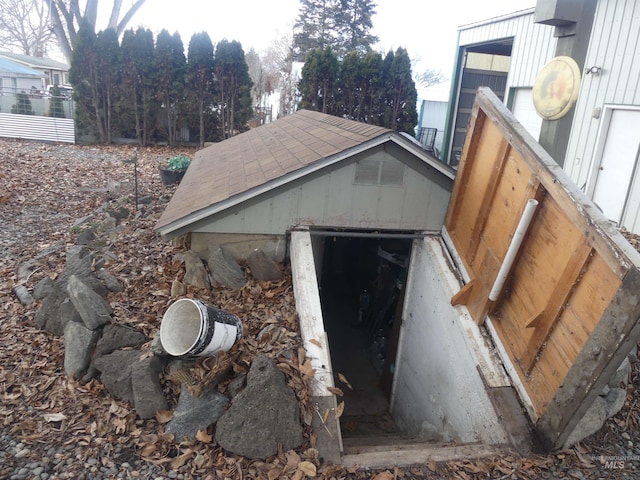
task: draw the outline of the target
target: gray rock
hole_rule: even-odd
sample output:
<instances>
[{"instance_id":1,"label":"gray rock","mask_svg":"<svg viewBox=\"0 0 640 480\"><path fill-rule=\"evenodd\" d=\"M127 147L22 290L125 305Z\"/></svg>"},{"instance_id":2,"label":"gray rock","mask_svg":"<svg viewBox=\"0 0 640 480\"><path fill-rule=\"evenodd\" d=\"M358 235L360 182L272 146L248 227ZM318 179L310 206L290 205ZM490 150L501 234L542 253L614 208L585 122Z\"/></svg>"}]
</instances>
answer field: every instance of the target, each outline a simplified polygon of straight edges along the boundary
<instances>
[{"instance_id":1,"label":"gray rock","mask_svg":"<svg viewBox=\"0 0 640 480\"><path fill-rule=\"evenodd\" d=\"M86 228L79 232L76 238L76 243L79 245L88 245L97 238L92 228Z\"/></svg>"},{"instance_id":2,"label":"gray rock","mask_svg":"<svg viewBox=\"0 0 640 480\"><path fill-rule=\"evenodd\" d=\"M267 257L267 255L261 250L255 248L246 261L251 270L251 273L254 279L261 281L277 281L283 278L282 272L279 268L277 263Z\"/></svg>"},{"instance_id":3,"label":"gray rock","mask_svg":"<svg viewBox=\"0 0 640 480\"><path fill-rule=\"evenodd\" d=\"M126 208L124 207L120 207L116 210L108 209L107 212L109 215L115 219L117 224L119 224L121 220L126 218L130 215L130 211Z\"/></svg>"},{"instance_id":4,"label":"gray rock","mask_svg":"<svg viewBox=\"0 0 640 480\"><path fill-rule=\"evenodd\" d=\"M98 333L86 328L83 324L75 322L68 322L64 329L64 346L65 344L64 366L65 372L68 377L76 377L83 374L90 364L91 358L91 353L97 340Z\"/></svg>"},{"instance_id":5,"label":"gray rock","mask_svg":"<svg viewBox=\"0 0 640 480\"><path fill-rule=\"evenodd\" d=\"M102 335L97 343L95 355L98 356L108 354L125 347L136 347L141 345L147 341L147 337L141 332L127 326L122 325L108 324L102 329Z\"/></svg>"},{"instance_id":6,"label":"gray rock","mask_svg":"<svg viewBox=\"0 0 640 480\"><path fill-rule=\"evenodd\" d=\"M59 313L57 322L59 323L60 327L63 331L68 323L72 321L75 322L82 323L82 319L77 311L71 302L69 298L66 298L61 304L59 308Z\"/></svg>"},{"instance_id":7,"label":"gray rock","mask_svg":"<svg viewBox=\"0 0 640 480\"><path fill-rule=\"evenodd\" d=\"M44 300L34 317L34 323L39 327L57 336L62 336L64 333L64 325L60 317L60 307L68 297L66 290L66 281L59 281L55 283L52 291Z\"/></svg>"},{"instance_id":8,"label":"gray rock","mask_svg":"<svg viewBox=\"0 0 640 480\"><path fill-rule=\"evenodd\" d=\"M179 297L186 295L187 291L187 289L185 285L181 282L179 280L175 279L172 283L171 287L171 291L170 294L172 298Z\"/></svg>"},{"instance_id":9,"label":"gray rock","mask_svg":"<svg viewBox=\"0 0 640 480\"><path fill-rule=\"evenodd\" d=\"M45 277L36 284L33 291L33 296L36 300L40 300L46 297L53 291L53 287L55 283L55 281L48 277Z\"/></svg>"},{"instance_id":10,"label":"gray rock","mask_svg":"<svg viewBox=\"0 0 640 480\"><path fill-rule=\"evenodd\" d=\"M597 432L603 427L606 420L619 412L624 404L626 393L625 389L615 388L611 388L606 396L598 396L569 436L564 445L566 449L587 437Z\"/></svg>"},{"instance_id":11,"label":"gray rock","mask_svg":"<svg viewBox=\"0 0 640 480\"><path fill-rule=\"evenodd\" d=\"M93 365L101 372L100 377L101 381L105 386L111 395L117 398L129 401L133 404L134 400L133 388L131 379L132 371L132 366L140 360L141 352L137 350L119 350L109 354L95 358Z\"/></svg>"},{"instance_id":12,"label":"gray rock","mask_svg":"<svg viewBox=\"0 0 640 480\"><path fill-rule=\"evenodd\" d=\"M73 305L80 315L86 327L92 330L95 330L110 322L111 318L112 310L111 306L99 295L86 285L79 277L73 275L68 279L67 292Z\"/></svg>"},{"instance_id":13,"label":"gray rock","mask_svg":"<svg viewBox=\"0 0 640 480\"><path fill-rule=\"evenodd\" d=\"M14 292L19 301L24 305L29 305L35 302L34 298L29 291L24 285L18 285L14 288Z\"/></svg>"},{"instance_id":14,"label":"gray rock","mask_svg":"<svg viewBox=\"0 0 640 480\"><path fill-rule=\"evenodd\" d=\"M141 419L153 418L158 410L168 410L168 405L164 396L162 387L160 383L159 374L162 369L162 362L156 357L148 357L138 362L132 366L131 377L135 410Z\"/></svg>"},{"instance_id":15,"label":"gray rock","mask_svg":"<svg viewBox=\"0 0 640 480\"><path fill-rule=\"evenodd\" d=\"M298 403L293 392L287 384L283 373L278 370L274 361L266 356L257 356L254 361L247 376L247 387L234 398L232 405L218 421L216 428L216 440L225 450L251 458L265 459L277 453L280 444L284 452L302 445L302 430Z\"/></svg>"},{"instance_id":16,"label":"gray rock","mask_svg":"<svg viewBox=\"0 0 640 480\"><path fill-rule=\"evenodd\" d=\"M232 399L236 397L246 386L246 375L242 374L233 379L228 385L227 390L228 394Z\"/></svg>"},{"instance_id":17,"label":"gray rock","mask_svg":"<svg viewBox=\"0 0 640 480\"><path fill-rule=\"evenodd\" d=\"M222 394L215 389L211 389L202 393L199 397L193 397L183 385L180 395L177 407L172 420L166 425L166 432L174 435L175 441L182 441L184 437L189 437L194 438L199 430L203 430L218 420L225 410L229 400Z\"/></svg>"},{"instance_id":18,"label":"gray rock","mask_svg":"<svg viewBox=\"0 0 640 480\"><path fill-rule=\"evenodd\" d=\"M628 384L631 372L631 367L628 356L623 361L616 371L614 376L609 383L609 386L613 388L618 387L622 384Z\"/></svg>"},{"instance_id":19,"label":"gray rock","mask_svg":"<svg viewBox=\"0 0 640 480\"><path fill-rule=\"evenodd\" d=\"M124 291L124 287L122 283L113 275L104 269L101 269L96 272L97 279L98 278L101 280L109 291L114 292L120 292Z\"/></svg>"},{"instance_id":20,"label":"gray rock","mask_svg":"<svg viewBox=\"0 0 640 480\"><path fill-rule=\"evenodd\" d=\"M157 332L155 336L153 338L151 344L151 350L154 355L159 356L167 356L169 355L166 351L162 345L159 332Z\"/></svg>"},{"instance_id":21,"label":"gray rock","mask_svg":"<svg viewBox=\"0 0 640 480\"><path fill-rule=\"evenodd\" d=\"M185 270L184 283L200 288L210 289L210 283L208 274L202 261L196 254L191 251L187 251L185 255Z\"/></svg>"},{"instance_id":22,"label":"gray rock","mask_svg":"<svg viewBox=\"0 0 640 480\"><path fill-rule=\"evenodd\" d=\"M225 254L220 246L216 245L209 246L209 253L207 261L212 278L215 283L230 288L238 289L243 287L246 282L244 273L239 265L231 258Z\"/></svg>"}]
</instances>

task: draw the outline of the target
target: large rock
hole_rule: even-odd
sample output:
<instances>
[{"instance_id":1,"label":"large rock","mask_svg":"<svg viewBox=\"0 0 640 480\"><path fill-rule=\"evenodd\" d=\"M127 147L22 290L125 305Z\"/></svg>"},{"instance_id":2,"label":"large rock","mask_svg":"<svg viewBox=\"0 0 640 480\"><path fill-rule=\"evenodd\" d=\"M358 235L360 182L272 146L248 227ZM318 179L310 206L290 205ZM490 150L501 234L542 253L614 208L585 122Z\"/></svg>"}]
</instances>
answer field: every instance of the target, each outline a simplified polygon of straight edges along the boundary
<instances>
[{"instance_id":1,"label":"large rock","mask_svg":"<svg viewBox=\"0 0 640 480\"><path fill-rule=\"evenodd\" d=\"M111 306L98 294L83 282L79 277L73 275L68 279L67 292L73 305L81 317L86 327L92 330L96 330L110 322L111 318L112 310Z\"/></svg>"},{"instance_id":2,"label":"large rock","mask_svg":"<svg viewBox=\"0 0 640 480\"><path fill-rule=\"evenodd\" d=\"M199 430L204 430L210 425L216 422L224 412L228 402L227 397L213 388L204 392L198 397L192 396L188 389L183 386L180 395L177 407L172 420L166 425L166 432L174 435L175 441L182 441L184 437L194 438Z\"/></svg>"},{"instance_id":3,"label":"large rock","mask_svg":"<svg viewBox=\"0 0 640 480\"><path fill-rule=\"evenodd\" d=\"M210 287L210 283L208 274L202 261L196 254L191 251L187 251L185 254L185 271L184 282L195 287L209 289Z\"/></svg>"},{"instance_id":4,"label":"large rock","mask_svg":"<svg viewBox=\"0 0 640 480\"><path fill-rule=\"evenodd\" d=\"M55 282L50 277L45 277L36 284L33 291L33 295L36 300L40 300L48 296L53 290Z\"/></svg>"},{"instance_id":5,"label":"large rock","mask_svg":"<svg viewBox=\"0 0 640 480\"><path fill-rule=\"evenodd\" d=\"M87 328L81 323L71 321L66 324L64 331L64 346L65 350L64 361L64 366L65 372L68 377L77 377L83 374L89 366L91 359L91 353L97 340L98 333Z\"/></svg>"},{"instance_id":6,"label":"large rock","mask_svg":"<svg viewBox=\"0 0 640 480\"><path fill-rule=\"evenodd\" d=\"M230 408L218 421L216 428L216 440L225 450L251 458L264 459L276 454L280 444L285 451L302 445L302 427L300 421L299 405L293 392L287 385L283 373L278 370L274 361L266 356L259 356L255 358L247 377L247 386L234 399Z\"/></svg>"},{"instance_id":7,"label":"large rock","mask_svg":"<svg viewBox=\"0 0 640 480\"><path fill-rule=\"evenodd\" d=\"M140 360L141 352L137 350L119 350L110 354L101 356L95 359L93 364L97 370L101 372L100 379L112 396L134 403L134 395L131 377L132 373L132 366Z\"/></svg>"},{"instance_id":8,"label":"large rock","mask_svg":"<svg viewBox=\"0 0 640 480\"><path fill-rule=\"evenodd\" d=\"M282 273L277 263L267 257L267 255L262 250L256 249L250 254L247 260L247 263L251 270L251 273L254 279L261 281L277 281L282 279L283 277Z\"/></svg>"},{"instance_id":9,"label":"large rock","mask_svg":"<svg viewBox=\"0 0 640 480\"><path fill-rule=\"evenodd\" d=\"M158 410L167 410L168 406L160 383L159 374L162 369L162 364L158 358L154 356L139 361L132 366L131 374L131 378L133 394L133 403L138 416L143 419L153 418Z\"/></svg>"},{"instance_id":10,"label":"large rock","mask_svg":"<svg viewBox=\"0 0 640 480\"><path fill-rule=\"evenodd\" d=\"M209 247L209 253L207 261L212 278L215 283L230 288L238 289L243 287L246 282L243 270L234 260L225 254L219 245L213 245Z\"/></svg>"},{"instance_id":11,"label":"large rock","mask_svg":"<svg viewBox=\"0 0 640 480\"><path fill-rule=\"evenodd\" d=\"M107 324L102 331L102 335L97 343L95 354L97 356L108 354L125 347L136 347L141 345L147 341L147 337L143 333L125 325Z\"/></svg>"},{"instance_id":12,"label":"large rock","mask_svg":"<svg viewBox=\"0 0 640 480\"><path fill-rule=\"evenodd\" d=\"M52 291L44 300L41 306L36 313L34 318L34 322L38 327L47 331L57 336L62 336L64 333L64 328L66 323L66 319L63 321L60 316L61 308L65 301L68 301L68 295L66 289L67 281L59 281L54 284Z\"/></svg>"}]
</instances>

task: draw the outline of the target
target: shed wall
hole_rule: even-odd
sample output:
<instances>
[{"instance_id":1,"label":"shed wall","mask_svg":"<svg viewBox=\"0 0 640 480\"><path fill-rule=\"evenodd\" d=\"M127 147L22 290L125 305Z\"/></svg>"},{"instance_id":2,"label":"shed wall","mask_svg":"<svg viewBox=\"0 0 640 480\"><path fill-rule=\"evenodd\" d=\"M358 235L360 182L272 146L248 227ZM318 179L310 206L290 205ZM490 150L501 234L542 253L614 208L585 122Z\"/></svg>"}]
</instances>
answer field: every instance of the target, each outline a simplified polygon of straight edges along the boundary
<instances>
[{"instance_id":1,"label":"shed wall","mask_svg":"<svg viewBox=\"0 0 640 480\"><path fill-rule=\"evenodd\" d=\"M439 231L443 223L450 196L451 182L443 179L442 175L434 173L433 178L418 170L418 160L398 149L379 150L361 158L398 162L400 158L412 165L405 164L403 186L365 185L355 183L356 162L307 176L300 181L269 192L253 201L227 210L218 216L214 215L207 222L197 226L194 232L281 234L296 225L311 225L365 229L380 228L391 229Z\"/></svg>"}]
</instances>

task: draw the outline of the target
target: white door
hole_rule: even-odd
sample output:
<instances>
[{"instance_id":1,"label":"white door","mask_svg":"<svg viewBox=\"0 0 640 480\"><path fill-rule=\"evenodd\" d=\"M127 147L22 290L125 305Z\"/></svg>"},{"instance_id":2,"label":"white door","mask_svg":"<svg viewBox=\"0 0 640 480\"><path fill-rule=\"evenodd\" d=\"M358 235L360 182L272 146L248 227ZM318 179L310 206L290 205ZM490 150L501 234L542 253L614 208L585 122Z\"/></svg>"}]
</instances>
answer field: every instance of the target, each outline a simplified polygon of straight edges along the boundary
<instances>
[{"instance_id":1,"label":"white door","mask_svg":"<svg viewBox=\"0 0 640 480\"><path fill-rule=\"evenodd\" d=\"M595 185L592 198L594 202L610 220L620 224L629 193L629 188L633 178L640 150L640 110L613 109L611 115L608 129L604 139L604 144L600 163L595 172Z\"/></svg>"},{"instance_id":2,"label":"white door","mask_svg":"<svg viewBox=\"0 0 640 480\"><path fill-rule=\"evenodd\" d=\"M538 141L542 124L542 119L537 113L533 102L532 89L530 88L516 88L515 93L514 100L512 108L512 112L516 118L531 135Z\"/></svg>"}]
</instances>

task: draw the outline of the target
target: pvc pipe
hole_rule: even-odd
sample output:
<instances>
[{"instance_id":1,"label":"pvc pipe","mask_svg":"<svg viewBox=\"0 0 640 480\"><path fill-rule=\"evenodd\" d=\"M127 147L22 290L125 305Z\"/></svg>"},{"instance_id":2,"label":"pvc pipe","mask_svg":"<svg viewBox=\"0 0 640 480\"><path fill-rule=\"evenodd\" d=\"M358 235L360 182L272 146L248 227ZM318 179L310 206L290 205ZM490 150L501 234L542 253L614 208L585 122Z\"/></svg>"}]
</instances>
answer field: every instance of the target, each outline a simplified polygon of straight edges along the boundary
<instances>
[{"instance_id":1,"label":"pvc pipe","mask_svg":"<svg viewBox=\"0 0 640 480\"><path fill-rule=\"evenodd\" d=\"M529 199L527 203L506 254L489 296L489 300L493 301L497 300L503 288L504 284L514 262L523 240L533 218L534 214L539 202L534 199Z\"/></svg>"}]
</instances>

